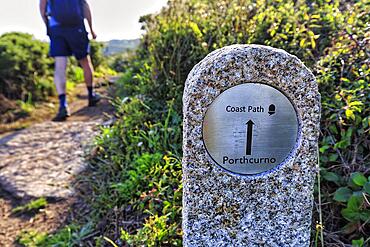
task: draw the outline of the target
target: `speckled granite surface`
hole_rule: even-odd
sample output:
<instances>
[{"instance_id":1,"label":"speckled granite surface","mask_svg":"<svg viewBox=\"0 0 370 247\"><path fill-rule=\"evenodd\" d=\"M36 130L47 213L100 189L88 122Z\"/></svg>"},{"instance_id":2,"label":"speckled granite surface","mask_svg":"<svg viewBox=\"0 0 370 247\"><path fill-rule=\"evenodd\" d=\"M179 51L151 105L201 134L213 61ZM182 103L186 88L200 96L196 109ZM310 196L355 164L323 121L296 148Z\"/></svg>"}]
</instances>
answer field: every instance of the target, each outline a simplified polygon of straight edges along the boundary
<instances>
[{"instance_id":1,"label":"speckled granite surface","mask_svg":"<svg viewBox=\"0 0 370 247\"><path fill-rule=\"evenodd\" d=\"M320 111L320 97L314 76L298 59L282 50L256 45L233 45L212 52L192 69L187 79L183 99L184 122L183 157L183 180L184 184L183 215L184 246L309 246L313 198L313 186L317 171L317 147ZM301 134L295 156L276 170L259 175L245 176L233 174L224 170L214 163L206 151L202 139L202 123L206 110L217 96L230 87L249 82L260 82L277 87L293 101L299 116Z\"/></svg>"}]
</instances>

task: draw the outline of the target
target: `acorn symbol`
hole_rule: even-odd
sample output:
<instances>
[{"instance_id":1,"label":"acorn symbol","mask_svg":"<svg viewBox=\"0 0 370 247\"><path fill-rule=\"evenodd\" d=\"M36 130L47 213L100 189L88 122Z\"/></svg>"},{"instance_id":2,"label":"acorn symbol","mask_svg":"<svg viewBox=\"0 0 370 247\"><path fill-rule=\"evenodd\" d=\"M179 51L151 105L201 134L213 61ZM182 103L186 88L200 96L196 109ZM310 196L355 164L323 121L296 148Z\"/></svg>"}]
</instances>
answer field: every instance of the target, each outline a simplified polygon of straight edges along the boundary
<instances>
[{"instance_id":1,"label":"acorn symbol","mask_svg":"<svg viewBox=\"0 0 370 247\"><path fill-rule=\"evenodd\" d=\"M269 107L269 112L268 110L269 115L271 115L275 114L275 112L276 108L274 104L271 104Z\"/></svg>"}]
</instances>

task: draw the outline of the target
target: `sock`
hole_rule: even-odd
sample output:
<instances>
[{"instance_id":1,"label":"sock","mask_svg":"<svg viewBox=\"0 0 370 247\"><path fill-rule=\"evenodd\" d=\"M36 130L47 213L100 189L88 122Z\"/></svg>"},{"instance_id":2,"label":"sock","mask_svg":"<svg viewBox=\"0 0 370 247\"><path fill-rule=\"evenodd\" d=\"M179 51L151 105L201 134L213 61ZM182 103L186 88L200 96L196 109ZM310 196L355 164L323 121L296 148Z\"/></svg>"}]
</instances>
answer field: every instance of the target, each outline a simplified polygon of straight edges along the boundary
<instances>
[{"instance_id":1,"label":"sock","mask_svg":"<svg viewBox=\"0 0 370 247\"><path fill-rule=\"evenodd\" d=\"M91 86L87 86L88 93L88 97L91 98L94 96L93 87Z\"/></svg>"},{"instance_id":2,"label":"sock","mask_svg":"<svg viewBox=\"0 0 370 247\"><path fill-rule=\"evenodd\" d=\"M62 94L58 96L59 98L60 108L68 107L67 106L66 94Z\"/></svg>"}]
</instances>

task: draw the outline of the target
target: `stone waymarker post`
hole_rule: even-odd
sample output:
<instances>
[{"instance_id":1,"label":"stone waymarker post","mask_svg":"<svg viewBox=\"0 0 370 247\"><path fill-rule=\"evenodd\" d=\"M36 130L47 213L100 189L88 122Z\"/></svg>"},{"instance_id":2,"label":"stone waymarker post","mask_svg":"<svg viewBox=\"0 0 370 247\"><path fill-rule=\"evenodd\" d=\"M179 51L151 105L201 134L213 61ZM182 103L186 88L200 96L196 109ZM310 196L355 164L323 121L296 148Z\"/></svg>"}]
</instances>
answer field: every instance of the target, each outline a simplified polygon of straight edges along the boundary
<instances>
[{"instance_id":1,"label":"stone waymarker post","mask_svg":"<svg viewBox=\"0 0 370 247\"><path fill-rule=\"evenodd\" d=\"M187 79L183 99L184 106L183 173L184 191L183 214L184 246L309 246L314 182L317 171L317 150L319 130L320 104L320 97L314 76L298 59L282 50L256 45L233 45L214 51L193 68Z\"/></svg>"}]
</instances>

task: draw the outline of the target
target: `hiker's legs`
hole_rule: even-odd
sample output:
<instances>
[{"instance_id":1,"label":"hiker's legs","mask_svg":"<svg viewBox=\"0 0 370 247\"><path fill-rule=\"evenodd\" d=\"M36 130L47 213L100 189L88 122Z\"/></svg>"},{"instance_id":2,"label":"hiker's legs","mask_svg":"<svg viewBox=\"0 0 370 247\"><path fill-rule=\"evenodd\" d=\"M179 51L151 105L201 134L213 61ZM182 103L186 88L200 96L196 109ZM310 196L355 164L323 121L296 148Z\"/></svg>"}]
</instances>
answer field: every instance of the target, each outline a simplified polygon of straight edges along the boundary
<instances>
[{"instance_id":1,"label":"hiker's legs","mask_svg":"<svg viewBox=\"0 0 370 247\"><path fill-rule=\"evenodd\" d=\"M67 60L68 58L64 56L58 56L56 57L55 58L55 64L54 81L58 95L61 95L66 94L66 76Z\"/></svg>"},{"instance_id":2,"label":"hiker's legs","mask_svg":"<svg viewBox=\"0 0 370 247\"><path fill-rule=\"evenodd\" d=\"M83 70L84 74L85 83L87 87L93 87L93 72L94 72L92 63L91 62L90 56L89 55L84 58L80 59L79 62Z\"/></svg>"},{"instance_id":3,"label":"hiker's legs","mask_svg":"<svg viewBox=\"0 0 370 247\"><path fill-rule=\"evenodd\" d=\"M89 55L87 55L87 56L79 60L79 62L84 72L85 83L87 87L88 93L88 106L94 106L99 102L100 98L100 96L99 95L94 93L93 88L93 75L94 71L92 63Z\"/></svg>"},{"instance_id":4,"label":"hiker's legs","mask_svg":"<svg viewBox=\"0 0 370 247\"><path fill-rule=\"evenodd\" d=\"M67 108L66 89L66 70L67 66L68 58L64 56L58 56L56 57L55 58L55 64L54 81L58 95L59 99L60 107L59 105L59 110L63 110L63 108Z\"/></svg>"},{"instance_id":5,"label":"hiker's legs","mask_svg":"<svg viewBox=\"0 0 370 247\"><path fill-rule=\"evenodd\" d=\"M65 56L56 56L55 59L54 84L55 82L57 93L58 93L59 101L60 107L59 105L59 110L53 121L64 121L69 115L66 96L66 71L68 58Z\"/></svg>"}]
</instances>

